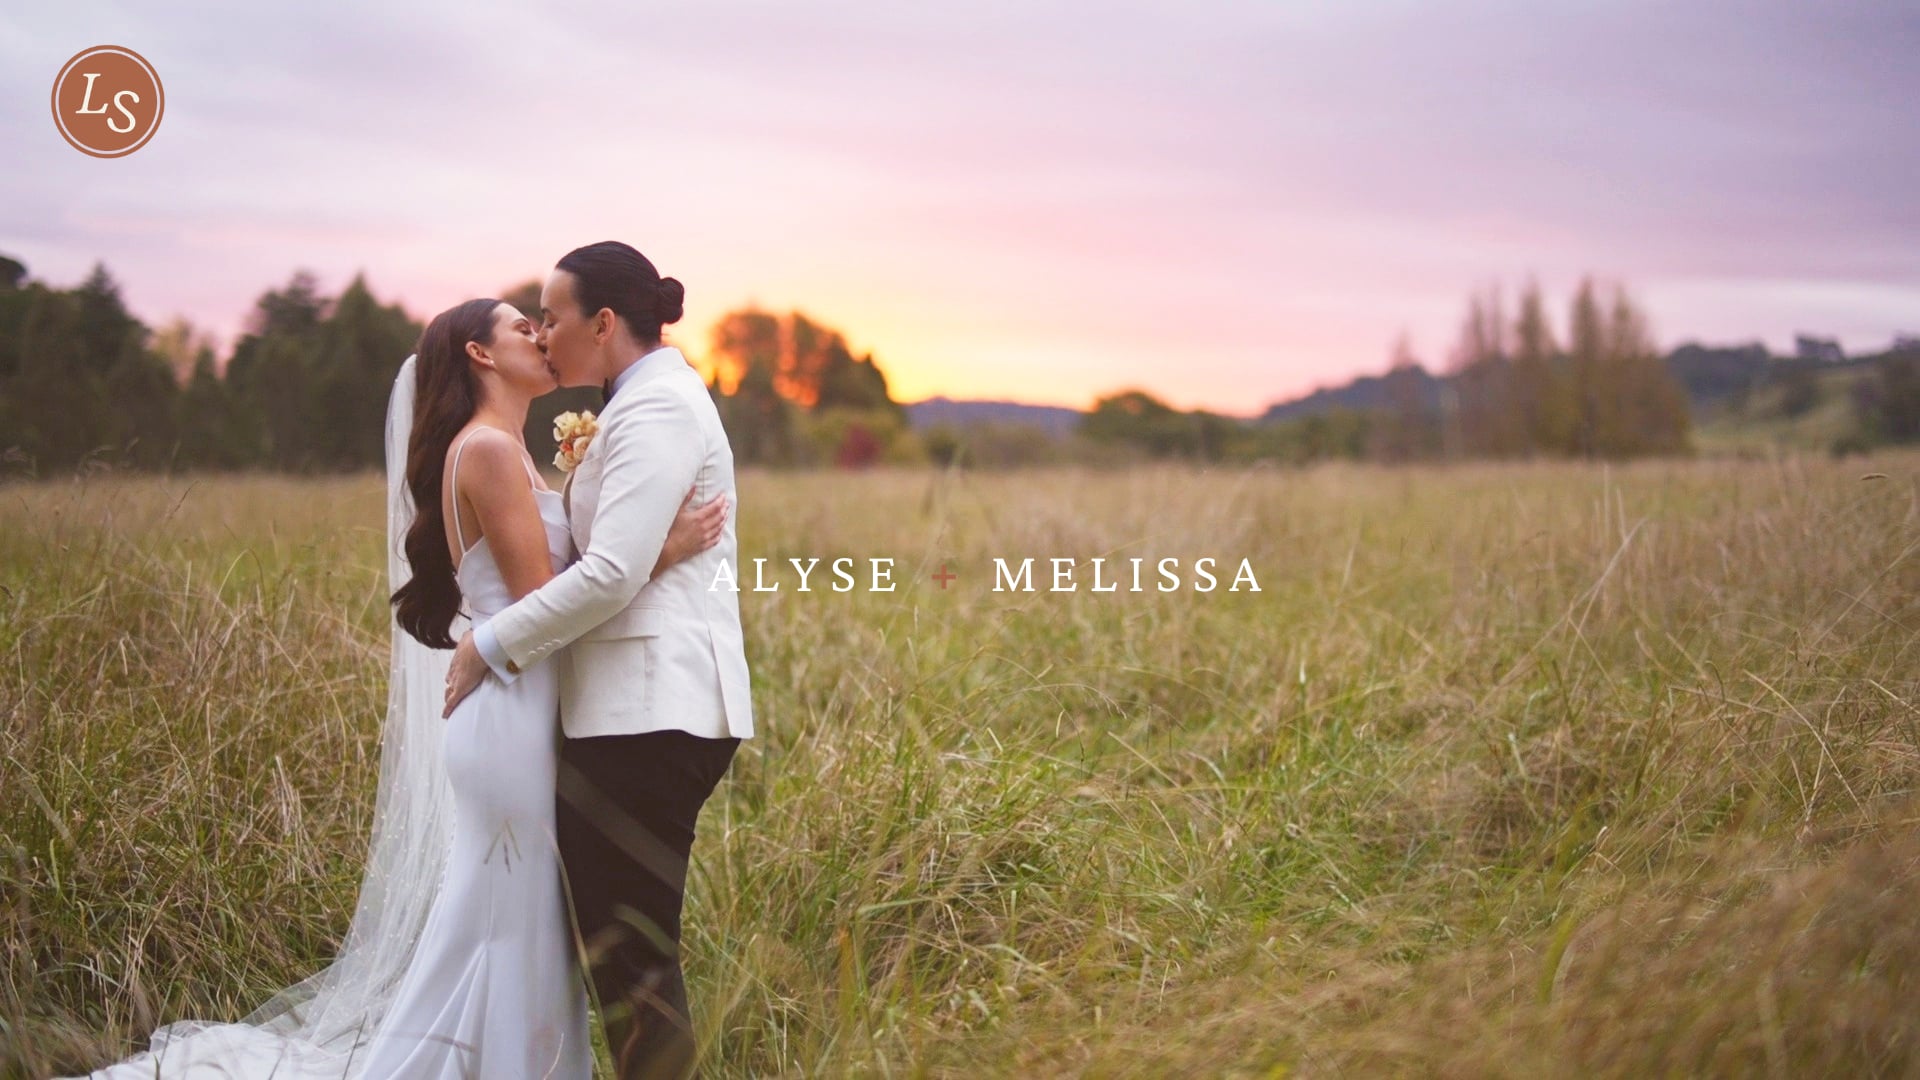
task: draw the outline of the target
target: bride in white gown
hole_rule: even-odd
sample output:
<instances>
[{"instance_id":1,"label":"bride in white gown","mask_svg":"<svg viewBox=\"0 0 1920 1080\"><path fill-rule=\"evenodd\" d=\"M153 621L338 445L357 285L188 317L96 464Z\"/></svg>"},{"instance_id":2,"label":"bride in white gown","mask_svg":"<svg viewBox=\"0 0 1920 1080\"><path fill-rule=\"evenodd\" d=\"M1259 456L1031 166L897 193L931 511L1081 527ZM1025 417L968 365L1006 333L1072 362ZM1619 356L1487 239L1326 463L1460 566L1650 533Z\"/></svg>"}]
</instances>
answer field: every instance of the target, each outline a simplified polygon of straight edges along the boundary
<instances>
[{"instance_id":1,"label":"bride in white gown","mask_svg":"<svg viewBox=\"0 0 1920 1080\"><path fill-rule=\"evenodd\" d=\"M441 721L447 651L469 620L499 611L564 568L573 555L562 494L546 489L519 438L529 402L556 387L529 320L508 304L488 299L466 302L434 318L396 379L387 421L389 571L395 609L391 678L373 833L360 897L342 949L328 968L279 994L236 1025L180 1021L154 1032L148 1051L92 1074L112 1080L189 1077L378 1080L389 1078L585 1078L592 1070L586 1002L553 838L558 696L557 669L540 663L509 685L490 678ZM655 572L716 542L725 510L717 500L697 510L682 506Z\"/></svg>"}]
</instances>

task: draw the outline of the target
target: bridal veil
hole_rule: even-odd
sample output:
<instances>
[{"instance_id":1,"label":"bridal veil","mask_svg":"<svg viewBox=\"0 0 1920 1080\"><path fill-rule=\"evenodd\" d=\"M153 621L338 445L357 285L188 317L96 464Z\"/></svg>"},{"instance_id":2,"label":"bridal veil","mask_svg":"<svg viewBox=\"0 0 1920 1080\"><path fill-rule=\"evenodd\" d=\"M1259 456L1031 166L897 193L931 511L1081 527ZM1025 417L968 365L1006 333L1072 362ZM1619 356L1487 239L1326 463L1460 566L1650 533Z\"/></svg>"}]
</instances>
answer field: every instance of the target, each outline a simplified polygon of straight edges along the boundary
<instances>
[{"instance_id":1,"label":"bridal veil","mask_svg":"<svg viewBox=\"0 0 1920 1080\"><path fill-rule=\"evenodd\" d=\"M441 758L443 688L451 654L425 646L395 624L389 607L391 650L389 691L380 747L380 771L366 864L354 913L340 950L325 969L275 994L238 1023L180 1020L154 1031L148 1051L93 1075L110 1078L238 1077L283 1080L351 1080L359 1075L364 1052L394 998L442 882L452 826L452 798ZM402 544L415 512L405 479L414 408L416 357L407 358L393 381L385 427L387 585L389 595L411 576ZM451 632L460 637L462 616Z\"/></svg>"}]
</instances>

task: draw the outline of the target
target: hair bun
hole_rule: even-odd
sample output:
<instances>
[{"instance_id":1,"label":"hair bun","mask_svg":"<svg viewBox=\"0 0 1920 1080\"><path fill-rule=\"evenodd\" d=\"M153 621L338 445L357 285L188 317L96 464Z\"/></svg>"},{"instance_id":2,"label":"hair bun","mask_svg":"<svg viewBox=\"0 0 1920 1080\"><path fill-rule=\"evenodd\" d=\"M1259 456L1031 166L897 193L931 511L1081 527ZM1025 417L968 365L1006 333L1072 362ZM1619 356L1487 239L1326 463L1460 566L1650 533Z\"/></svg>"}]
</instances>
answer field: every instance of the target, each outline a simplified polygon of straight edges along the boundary
<instances>
[{"instance_id":1,"label":"hair bun","mask_svg":"<svg viewBox=\"0 0 1920 1080\"><path fill-rule=\"evenodd\" d=\"M660 322L665 325L679 321L684 316L684 286L674 277L662 277L655 287L656 312Z\"/></svg>"}]
</instances>

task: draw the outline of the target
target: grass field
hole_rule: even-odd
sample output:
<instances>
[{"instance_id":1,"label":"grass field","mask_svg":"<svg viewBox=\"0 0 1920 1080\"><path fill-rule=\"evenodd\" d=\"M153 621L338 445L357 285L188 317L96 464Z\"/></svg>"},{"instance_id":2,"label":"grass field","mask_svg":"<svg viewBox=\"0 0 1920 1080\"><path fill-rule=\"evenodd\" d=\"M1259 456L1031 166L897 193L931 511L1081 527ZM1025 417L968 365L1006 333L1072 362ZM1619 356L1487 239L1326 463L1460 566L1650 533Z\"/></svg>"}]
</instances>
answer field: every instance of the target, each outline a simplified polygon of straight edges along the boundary
<instances>
[{"instance_id":1,"label":"grass field","mask_svg":"<svg viewBox=\"0 0 1920 1080\"><path fill-rule=\"evenodd\" d=\"M1920 1064L1920 452L1858 458L1294 470L746 475L740 515L746 556L893 556L898 593L743 594L758 727L703 816L687 918L688 970L710 1076L1917 1075ZM351 912L374 788L387 649L378 479L95 479L0 489L0 1074L35 1075L103 1063L165 1019L233 1017L326 962ZM1221 590L1101 594L1072 594L992 592L992 557L1219 557ZM1251 559L1263 591L1224 591L1239 558ZM944 561L960 578L943 591L929 577Z\"/></svg>"}]
</instances>

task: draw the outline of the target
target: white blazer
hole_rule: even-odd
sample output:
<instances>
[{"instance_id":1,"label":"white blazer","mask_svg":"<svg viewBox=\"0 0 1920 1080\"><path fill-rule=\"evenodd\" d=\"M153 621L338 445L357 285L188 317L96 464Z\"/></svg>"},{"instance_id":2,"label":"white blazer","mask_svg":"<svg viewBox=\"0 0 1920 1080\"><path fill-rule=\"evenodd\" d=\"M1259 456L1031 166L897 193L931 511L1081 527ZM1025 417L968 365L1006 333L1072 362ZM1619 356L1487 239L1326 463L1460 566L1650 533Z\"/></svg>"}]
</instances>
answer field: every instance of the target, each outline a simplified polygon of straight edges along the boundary
<instances>
[{"instance_id":1,"label":"white blazer","mask_svg":"<svg viewBox=\"0 0 1920 1080\"><path fill-rule=\"evenodd\" d=\"M487 623L501 651L522 670L558 652L562 728L570 738L676 729L706 737L753 736L749 681L736 591L711 588L722 560L736 567L738 506L732 450L707 388L680 351L668 345L645 355L625 376L598 418L599 430L564 486L576 560L548 582L492 617ZM724 492L730 503L719 543L648 580L673 520L690 488L698 506Z\"/></svg>"}]
</instances>

